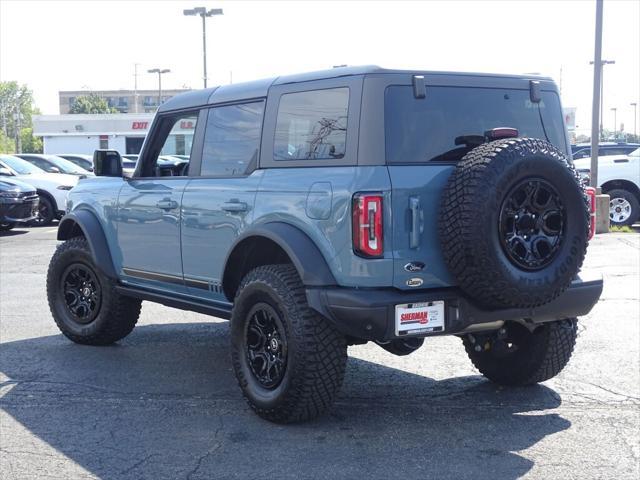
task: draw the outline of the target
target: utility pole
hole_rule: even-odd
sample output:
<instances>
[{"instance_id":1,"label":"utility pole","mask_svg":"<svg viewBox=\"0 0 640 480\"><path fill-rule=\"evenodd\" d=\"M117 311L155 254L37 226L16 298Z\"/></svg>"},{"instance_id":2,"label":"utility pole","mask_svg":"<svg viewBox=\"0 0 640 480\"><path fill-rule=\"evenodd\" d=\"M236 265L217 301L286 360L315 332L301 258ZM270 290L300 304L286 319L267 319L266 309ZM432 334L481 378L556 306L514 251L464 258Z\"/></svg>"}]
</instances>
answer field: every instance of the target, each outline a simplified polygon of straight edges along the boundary
<instances>
[{"instance_id":1,"label":"utility pole","mask_svg":"<svg viewBox=\"0 0 640 480\"><path fill-rule=\"evenodd\" d=\"M171 70L169 69L165 69L153 68L155 69L150 69L149 68L148 73L157 73L158 75L158 107L161 105L162 87L161 79L163 74L171 72Z\"/></svg>"},{"instance_id":2,"label":"utility pole","mask_svg":"<svg viewBox=\"0 0 640 480\"><path fill-rule=\"evenodd\" d=\"M185 16L201 16L202 20L202 28L203 50L203 74L204 88L207 88L207 65L206 42L206 18L216 15L223 15L223 9L211 9L207 11L205 7L197 7L193 9L186 9L182 11Z\"/></svg>"},{"instance_id":3,"label":"utility pole","mask_svg":"<svg viewBox=\"0 0 640 480\"><path fill-rule=\"evenodd\" d=\"M596 15L595 38L594 59L592 63L594 66L594 78L593 91L592 114L591 139L591 154L590 185L596 189L598 186L598 162L597 164L599 140L598 129L598 121L600 117L601 86L602 74L602 29L603 7L603 0L596 0Z\"/></svg>"},{"instance_id":4,"label":"utility pole","mask_svg":"<svg viewBox=\"0 0 640 480\"><path fill-rule=\"evenodd\" d=\"M138 113L138 82L137 84L138 76L138 69L139 63L134 63L134 113Z\"/></svg>"},{"instance_id":5,"label":"utility pole","mask_svg":"<svg viewBox=\"0 0 640 480\"><path fill-rule=\"evenodd\" d=\"M637 102L633 102L629 104L633 107L634 115L634 137L635 137L637 137L637 106ZM636 138L636 142L637 140L637 138Z\"/></svg>"},{"instance_id":6,"label":"utility pole","mask_svg":"<svg viewBox=\"0 0 640 480\"><path fill-rule=\"evenodd\" d=\"M16 153L22 153L21 130L22 124L21 99L19 99L19 103L16 106L16 111L14 115L15 123L15 137Z\"/></svg>"}]
</instances>

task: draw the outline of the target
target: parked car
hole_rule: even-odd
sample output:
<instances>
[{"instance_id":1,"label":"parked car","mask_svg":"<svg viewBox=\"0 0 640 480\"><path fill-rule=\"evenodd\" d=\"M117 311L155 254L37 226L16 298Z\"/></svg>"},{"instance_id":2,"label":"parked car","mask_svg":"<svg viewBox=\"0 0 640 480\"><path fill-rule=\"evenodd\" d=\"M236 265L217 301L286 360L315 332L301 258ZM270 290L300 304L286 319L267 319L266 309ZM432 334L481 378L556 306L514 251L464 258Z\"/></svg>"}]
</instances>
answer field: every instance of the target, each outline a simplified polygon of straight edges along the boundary
<instances>
[{"instance_id":1,"label":"parked car","mask_svg":"<svg viewBox=\"0 0 640 480\"><path fill-rule=\"evenodd\" d=\"M640 147L640 144L632 143L603 142L599 144L598 153L598 157L627 155L633 151ZM580 143L582 144L571 145L572 154L574 160L585 158L591 158L591 143Z\"/></svg>"},{"instance_id":2,"label":"parked car","mask_svg":"<svg viewBox=\"0 0 640 480\"><path fill-rule=\"evenodd\" d=\"M70 161L55 155L39 154L16 154L16 156L49 173L60 173L81 176L91 176L94 174Z\"/></svg>"},{"instance_id":3,"label":"parked car","mask_svg":"<svg viewBox=\"0 0 640 480\"><path fill-rule=\"evenodd\" d=\"M612 225L623 226L629 226L640 220L640 147L627 155L622 155L598 157L598 184L604 193L610 195L610 221ZM590 174L590 158L574 160L575 168L588 184Z\"/></svg>"},{"instance_id":4,"label":"parked car","mask_svg":"<svg viewBox=\"0 0 640 480\"><path fill-rule=\"evenodd\" d=\"M122 162L123 172L127 175L132 175L135 169L136 165L139 155L137 154L125 154L121 156Z\"/></svg>"},{"instance_id":5,"label":"parked car","mask_svg":"<svg viewBox=\"0 0 640 480\"><path fill-rule=\"evenodd\" d=\"M3 169L0 173L5 177L10 177L27 183L35 187L40 199L38 207L38 216L33 222L39 225L49 225L55 218L59 218L64 214L68 192L77 184L79 176L48 173L18 157L9 155L0 155L0 165Z\"/></svg>"},{"instance_id":6,"label":"parked car","mask_svg":"<svg viewBox=\"0 0 640 480\"><path fill-rule=\"evenodd\" d=\"M7 178L9 173L7 168L0 166L0 207L0 231L6 231L10 230L17 224L22 223L26 223L36 218L38 214L38 194L33 186L17 180Z\"/></svg>"},{"instance_id":7,"label":"parked car","mask_svg":"<svg viewBox=\"0 0 640 480\"><path fill-rule=\"evenodd\" d=\"M63 158L90 172L93 172L93 159L92 155L74 154L56 154L56 156Z\"/></svg>"},{"instance_id":8,"label":"parked car","mask_svg":"<svg viewBox=\"0 0 640 480\"><path fill-rule=\"evenodd\" d=\"M107 345L126 337L135 326L144 300L230 319L232 364L240 387L252 410L267 420L284 423L311 419L326 410L338 393L345 373L348 345L371 341L397 356L411 354L430 336L453 335L460 337L472 362L486 378L505 386L537 384L558 374L569 361L577 336L577 317L589 313L602 292L602 279L578 275L585 256L590 228L586 195L573 170L558 90L551 78L388 70L372 67L351 67L220 87L176 96L159 106L132 178L123 181L121 156L115 151L96 151L96 177L84 180L69 193L69 210L58 228L59 245L48 266L47 295L53 318L64 335L80 344ZM161 178L159 152L189 155L189 167L170 179ZM193 141L180 132L183 124L194 125Z\"/></svg>"}]
</instances>

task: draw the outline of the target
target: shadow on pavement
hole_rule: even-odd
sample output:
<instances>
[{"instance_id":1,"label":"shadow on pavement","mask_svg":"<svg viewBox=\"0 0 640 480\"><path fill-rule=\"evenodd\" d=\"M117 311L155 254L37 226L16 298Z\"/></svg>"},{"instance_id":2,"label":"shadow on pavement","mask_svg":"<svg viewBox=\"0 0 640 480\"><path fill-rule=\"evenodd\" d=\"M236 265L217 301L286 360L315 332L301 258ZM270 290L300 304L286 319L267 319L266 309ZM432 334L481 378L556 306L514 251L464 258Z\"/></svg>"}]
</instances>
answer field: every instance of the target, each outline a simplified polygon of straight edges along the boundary
<instances>
[{"instance_id":1,"label":"shadow on pavement","mask_svg":"<svg viewBox=\"0 0 640 480\"><path fill-rule=\"evenodd\" d=\"M351 357L342 393L330 414L307 424L283 426L271 424L256 417L243 402L229 362L227 325L223 323L182 323L138 327L127 339L112 347L85 347L73 344L60 335L11 342L0 345L0 372L9 378L0 384L0 407L29 431L87 471L103 479L216 478L397 478L518 478L530 470L533 462L516 453L571 425L559 415L540 412L560 406L560 396L545 386L503 391L476 375L439 381ZM2 450L9 459L25 446L12 446L12 435L4 430ZM21 466L38 457L22 458Z\"/></svg>"},{"instance_id":2,"label":"shadow on pavement","mask_svg":"<svg viewBox=\"0 0 640 480\"><path fill-rule=\"evenodd\" d=\"M20 227L15 227L11 230L5 231L0 231L0 237L5 237L16 236L28 233L28 230L21 230Z\"/></svg>"}]
</instances>

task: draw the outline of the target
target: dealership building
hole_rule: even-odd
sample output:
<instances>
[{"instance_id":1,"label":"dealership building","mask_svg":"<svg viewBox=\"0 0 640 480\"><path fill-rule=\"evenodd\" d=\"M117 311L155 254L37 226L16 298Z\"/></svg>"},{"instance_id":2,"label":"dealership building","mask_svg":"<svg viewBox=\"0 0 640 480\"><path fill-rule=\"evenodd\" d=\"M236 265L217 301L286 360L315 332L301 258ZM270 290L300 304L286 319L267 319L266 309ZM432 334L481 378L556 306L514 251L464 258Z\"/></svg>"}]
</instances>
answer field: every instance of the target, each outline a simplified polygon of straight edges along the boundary
<instances>
[{"instance_id":1,"label":"dealership building","mask_svg":"<svg viewBox=\"0 0 640 480\"><path fill-rule=\"evenodd\" d=\"M44 153L48 154L65 153L92 154L97 149L114 149L123 154L134 154L139 153L145 136L151 124L154 114L146 113L138 114L76 114L54 115L39 115L33 117L33 132L35 136L42 137ZM193 125L189 124L177 125L175 135L193 136Z\"/></svg>"}]
</instances>

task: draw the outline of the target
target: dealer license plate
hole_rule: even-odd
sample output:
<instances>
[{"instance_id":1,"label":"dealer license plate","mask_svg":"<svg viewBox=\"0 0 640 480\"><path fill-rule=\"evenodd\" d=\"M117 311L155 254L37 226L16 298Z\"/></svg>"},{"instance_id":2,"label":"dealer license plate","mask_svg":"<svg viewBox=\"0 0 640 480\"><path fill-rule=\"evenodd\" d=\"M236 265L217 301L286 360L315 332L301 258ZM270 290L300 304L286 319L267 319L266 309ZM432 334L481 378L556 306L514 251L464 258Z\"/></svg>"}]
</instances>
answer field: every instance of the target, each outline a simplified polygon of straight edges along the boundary
<instances>
[{"instance_id":1,"label":"dealer license plate","mask_svg":"<svg viewBox=\"0 0 640 480\"><path fill-rule=\"evenodd\" d=\"M444 331L444 325L445 305L444 301L434 301L432 302L417 303L396 305L395 310L395 330L396 336L417 335Z\"/></svg>"}]
</instances>

